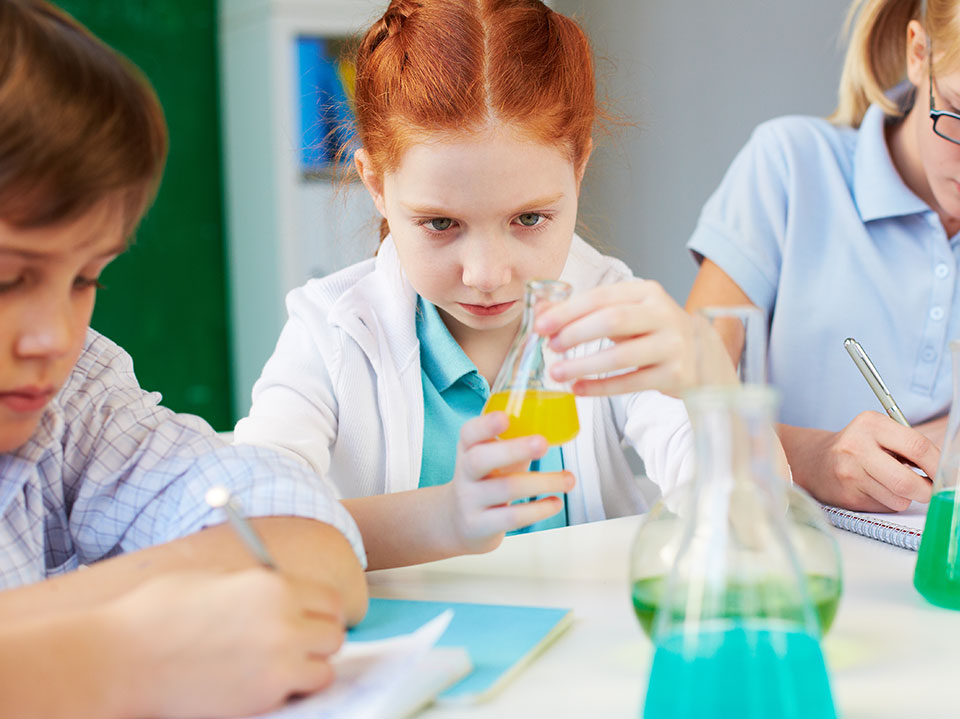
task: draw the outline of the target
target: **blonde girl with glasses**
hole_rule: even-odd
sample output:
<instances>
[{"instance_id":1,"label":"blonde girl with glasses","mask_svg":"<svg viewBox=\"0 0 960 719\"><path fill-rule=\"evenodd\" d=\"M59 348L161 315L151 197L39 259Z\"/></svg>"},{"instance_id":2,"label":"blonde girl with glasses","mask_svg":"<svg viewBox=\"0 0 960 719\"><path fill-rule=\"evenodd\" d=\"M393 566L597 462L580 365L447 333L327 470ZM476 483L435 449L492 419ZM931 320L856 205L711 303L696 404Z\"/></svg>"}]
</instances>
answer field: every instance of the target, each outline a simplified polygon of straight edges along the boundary
<instances>
[{"instance_id":1,"label":"blonde girl with glasses","mask_svg":"<svg viewBox=\"0 0 960 719\"><path fill-rule=\"evenodd\" d=\"M823 502L859 510L897 511L930 499L930 481L910 469L911 464L934 476L952 394L948 341L960 335L960 68L960 1L944 0L855 0L847 16L850 42L841 79L838 107L830 118L784 117L759 126L704 209L688 245L701 266L687 303L688 310L711 304L753 303L765 311L770 325L768 354L771 380L783 393L780 433L796 481ZM852 335L866 348L913 428L901 426L885 415L841 345Z\"/></svg>"}]
</instances>

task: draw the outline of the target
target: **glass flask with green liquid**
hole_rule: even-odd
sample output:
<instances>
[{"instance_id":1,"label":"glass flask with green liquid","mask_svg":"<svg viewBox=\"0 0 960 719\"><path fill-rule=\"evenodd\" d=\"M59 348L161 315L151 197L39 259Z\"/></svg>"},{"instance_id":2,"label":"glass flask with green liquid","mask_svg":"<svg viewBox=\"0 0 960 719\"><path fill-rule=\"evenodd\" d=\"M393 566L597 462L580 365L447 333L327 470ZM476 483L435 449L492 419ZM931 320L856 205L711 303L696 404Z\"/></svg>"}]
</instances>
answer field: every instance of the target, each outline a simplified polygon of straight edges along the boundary
<instances>
[{"instance_id":1,"label":"glass flask with green liquid","mask_svg":"<svg viewBox=\"0 0 960 719\"><path fill-rule=\"evenodd\" d=\"M758 384L703 387L685 397L694 432L696 464L694 479L663 498L649 513L637 533L631 553L632 598L639 622L654 642L654 653L643 711L644 719L721 717L823 719L837 716L819 640L836 612L841 589L838 549L816 504L780 476L778 447L772 425L776 400L774 391Z\"/></svg>"},{"instance_id":2,"label":"glass flask with green liquid","mask_svg":"<svg viewBox=\"0 0 960 719\"><path fill-rule=\"evenodd\" d=\"M791 483L786 462L773 435L765 430L753 441L758 455L755 462L763 463L752 476L753 480L765 483L773 505L784 508L780 515L802 570L823 634L828 631L835 616L842 590L840 553L832 530L819 506L805 491ZM766 386L766 332L764 315L756 306L704 306L695 317L696 370L698 384L705 386ZM654 615L661 603L667 576L671 570L686 526L686 519L696 502L697 484L689 482L655 505L646 515L634 543L631 569L633 606L644 633L651 635ZM758 588L753 587L745 594L732 585L725 598L727 615L740 616ZM731 373L710 363L711 348L721 341L737 359ZM783 601L778 595L779 585L766 587L765 607L775 608Z\"/></svg>"},{"instance_id":3,"label":"glass flask with green liquid","mask_svg":"<svg viewBox=\"0 0 960 719\"><path fill-rule=\"evenodd\" d=\"M914 577L914 586L929 601L938 606L953 609L960 609L960 500L957 490L960 467L960 363L960 340L952 340L950 344L952 356L953 384L953 399L948 420L947 430L919 548Z\"/></svg>"}]
</instances>

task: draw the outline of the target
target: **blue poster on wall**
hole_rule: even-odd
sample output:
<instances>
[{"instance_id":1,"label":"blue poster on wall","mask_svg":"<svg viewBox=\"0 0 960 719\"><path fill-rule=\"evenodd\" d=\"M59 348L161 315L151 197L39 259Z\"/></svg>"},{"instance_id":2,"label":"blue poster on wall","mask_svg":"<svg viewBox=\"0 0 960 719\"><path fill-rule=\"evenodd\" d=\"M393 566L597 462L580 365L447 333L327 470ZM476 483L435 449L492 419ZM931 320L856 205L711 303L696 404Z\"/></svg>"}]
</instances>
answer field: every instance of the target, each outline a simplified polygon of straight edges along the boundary
<instances>
[{"instance_id":1,"label":"blue poster on wall","mask_svg":"<svg viewBox=\"0 0 960 719\"><path fill-rule=\"evenodd\" d=\"M345 153L339 158L342 148L350 143L355 133L354 117L348 99L352 94L353 67L348 61L341 61L330 52L327 38L303 36L297 40L300 97L300 157L301 171L308 173L321 171L332 166L338 159L349 160L349 155Z\"/></svg>"}]
</instances>

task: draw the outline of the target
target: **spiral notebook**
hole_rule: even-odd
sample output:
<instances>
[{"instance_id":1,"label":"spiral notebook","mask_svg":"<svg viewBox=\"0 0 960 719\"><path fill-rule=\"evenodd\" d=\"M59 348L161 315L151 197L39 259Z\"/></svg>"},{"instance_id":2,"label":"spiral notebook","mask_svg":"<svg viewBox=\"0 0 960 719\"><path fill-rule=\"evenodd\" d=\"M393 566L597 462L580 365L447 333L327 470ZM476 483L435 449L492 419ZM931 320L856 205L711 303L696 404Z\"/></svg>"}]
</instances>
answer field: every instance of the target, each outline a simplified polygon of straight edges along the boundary
<instances>
[{"instance_id":1,"label":"spiral notebook","mask_svg":"<svg viewBox=\"0 0 960 719\"><path fill-rule=\"evenodd\" d=\"M836 527L909 550L918 551L928 505L914 502L906 510L896 513L862 513L827 505L821 505L831 523Z\"/></svg>"}]
</instances>

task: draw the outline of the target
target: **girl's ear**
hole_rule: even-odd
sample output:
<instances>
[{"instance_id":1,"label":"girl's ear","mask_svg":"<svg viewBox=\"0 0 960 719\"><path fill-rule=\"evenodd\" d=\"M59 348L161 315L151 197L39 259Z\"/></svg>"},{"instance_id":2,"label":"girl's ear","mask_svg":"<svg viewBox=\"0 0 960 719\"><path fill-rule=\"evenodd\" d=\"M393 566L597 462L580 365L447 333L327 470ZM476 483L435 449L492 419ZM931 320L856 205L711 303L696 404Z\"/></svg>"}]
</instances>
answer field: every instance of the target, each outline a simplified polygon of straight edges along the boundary
<instances>
[{"instance_id":1,"label":"girl's ear","mask_svg":"<svg viewBox=\"0 0 960 719\"><path fill-rule=\"evenodd\" d=\"M354 156L354 161L359 177L370 194L377 209L382 216L386 217L383 190L382 177L377 174L374 170L368 154L365 149L361 148L355 151Z\"/></svg>"},{"instance_id":2,"label":"girl's ear","mask_svg":"<svg viewBox=\"0 0 960 719\"><path fill-rule=\"evenodd\" d=\"M928 64L928 37L922 25L916 20L911 20L908 24L906 31L906 58L907 76L911 84L918 88L924 87L929 75Z\"/></svg>"},{"instance_id":3,"label":"girl's ear","mask_svg":"<svg viewBox=\"0 0 960 719\"><path fill-rule=\"evenodd\" d=\"M588 143L582 160L576 170L576 184L578 194L580 189L587 165L588 165L594 146L592 138L588 138Z\"/></svg>"}]
</instances>

